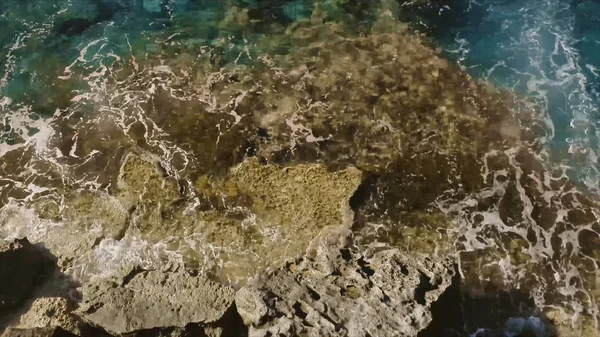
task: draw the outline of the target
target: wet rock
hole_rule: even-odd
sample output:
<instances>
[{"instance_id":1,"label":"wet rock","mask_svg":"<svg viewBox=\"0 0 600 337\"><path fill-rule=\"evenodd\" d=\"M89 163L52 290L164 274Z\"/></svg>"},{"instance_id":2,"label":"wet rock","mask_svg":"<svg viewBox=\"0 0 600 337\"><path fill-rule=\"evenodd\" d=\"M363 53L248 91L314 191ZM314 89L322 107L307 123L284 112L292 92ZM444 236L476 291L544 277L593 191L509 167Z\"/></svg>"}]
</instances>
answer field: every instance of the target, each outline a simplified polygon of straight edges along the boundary
<instances>
[{"instance_id":1,"label":"wet rock","mask_svg":"<svg viewBox=\"0 0 600 337\"><path fill-rule=\"evenodd\" d=\"M313 258L303 258L262 278L250 287L242 288L236 295L236 306L241 316L250 327L249 336L370 336L414 336L429 325L432 319L430 308L451 285L454 272L452 263L448 260L415 259L395 249L382 251L367 259L348 249L332 249L321 246Z\"/></svg>"},{"instance_id":2,"label":"wet rock","mask_svg":"<svg viewBox=\"0 0 600 337\"><path fill-rule=\"evenodd\" d=\"M265 223L278 227L288 237L295 237L298 241L306 243L317 237L319 232L330 226L336 227L341 226L349 228L352 222L353 213L350 207L349 200L359 186L362 179L362 172L352 166L340 171L330 173L324 165L313 165L301 164L283 168L275 165L261 165L257 160L253 159L245 162L232 170L232 180L242 192L248 194L252 199L252 209Z\"/></svg>"},{"instance_id":3,"label":"wet rock","mask_svg":"<svg viewBox=\"0 0 600 337\"><path fill-rule=\"evenodd\" d=\"M116 199L102 192L78 191L65 196L61 207L60 222L54 222L54 228L34 242L43 242L44 246L57 258L57 263L61 270L71 270L79 264L82 257L89 253L102 239L120 239L127 227L128 213L124 205ZM81 275L72 275L76 278Z\"/></svg>"},{"instance_id":4,"label":"wet rock","mask_svg":"<svg viewBox=\"0 0 600 337\"><path fill-rule=\"evenodd\" d=\"M166 173L160 165L158 160L149 156L138 155L134 153L130 153L124 158L122 166L119 173L118 187L119 189L118 198L126 207L130 207L137 203L151 202L148 207L165 205L176 200L179 196L179 188L176 181L172 178L168 178ZM156 209L150 208L147 213L152 213Z\"/></svg>"},{"instance_id":5,"label":"wet rock","mask_svg":"<svg viewBox=\"0 0 600 337\"><path fill-rule=\"evenodd\" d=\"M33 246L26 238L9 241L0 241L0 311L13 308L21 303L31 292L43 277L47 270L46 266L47 260L42 251Z\"/></svg>"},{"instance_id":6,"label":"wet rock","mask_svg":"<svg viewBox=\"0 0 600 337\"><path fill-rule=\"evenodd\" d=\"M123 279L101 280L88 283L83 288L83 301L77 312L85 322L94 326L100 327L113 334L124 334L142 330L147 330L161 328L182 328L191 323L199 323L206 324L218 321L232 306L234 299L234 292L231 288L217 284L201 276L193 276L184 271L167 273L156 271L133 271Z\"/></svg>"},{"instance_id":7,"label":"wet rock","mask_svg":"<svg viewBox=\"0 0 600 337\"><path fill-rule=\"evenodd\" d=\"M572 313L568 313L563 310L553 309L546 311L546 315L555 325L557 336L562 337L597 337L600 333L593 319L588 316L577 316Z\"/></svg>"},{"instance_id":8,"label":"wet rock","mask_svg":"<svg viewBox=\"0 0 600 337\"><path fill-rule=\"evenodd\" d=\"M317 164L301 164L286 166L261 164L256 158L250 158L232 169L226 178L203 176L196 180L193 190L182 193L176 180L160 171L157 162L139 155L132 154L127 156L121 169L116 197L121 205L120 209L130 209L131 213L122 233L134 235L156 242L169 238L170 248L184 253L187 262L210 271L219 279L229 282L242 282L270 266L281 266L284 261L304 254L312 241L328 232L344 229L349 230L352 222L352 211L348 202L362 181L362 172L352 167L337 171L329 171L326 166ZM111 216L116 212L105 211L95 221L109 229L110 224L124 223L123 218ZM199 199L193 206L189 197L193 192ZM102 207L94 201L95 209L109 210L108 204Z\"/></svg>"},{"instance_id":9,"label":"wet rock","mask_svg":"<svg viewBox=\"0 0 600 337\"><path fill-rule=\"evenodd\" d=\"M324 165L312 164L301 164L284 167L276 165L263 165L255 159L249 159L233 169L228 180L232 185L227 193L243 195L249 201L246 205L249 211L242 215L246 219L236 220L222 216L218 219L207 217L211 212L205 212L201 217L202 221L195 231L203 234L200 242L209 247L221 247L223 275L231 280L244 280L255 275L264 268L281 266L287 259L293 259L304 254L314 241L338 231L348 231L352 222L352 212L350 208L349 201L362 179L362 172L352 167L335 172L329 171ZM240 247L232 251L226 247ZM233 213L230 209L224 215Z\"/></svg>"},{"instance_id":10,"label":"wet rock","mask_svg":"<svg viewBox=\"0 0 600 337\"><path fill-rule=\"evenodd\" d=\"M426 212L411 212L401 214L401 221L394 221L390 219L384 218L377 222L368 222L361 226L356 226L355 231L355 241L361 245L376 247L383 244L392 246L412 255L448 256L456 253L455 245L456 239L456 235L453 231L454 225L450 218L438 212L424 213Z\"/></svg>"}]
</instances>

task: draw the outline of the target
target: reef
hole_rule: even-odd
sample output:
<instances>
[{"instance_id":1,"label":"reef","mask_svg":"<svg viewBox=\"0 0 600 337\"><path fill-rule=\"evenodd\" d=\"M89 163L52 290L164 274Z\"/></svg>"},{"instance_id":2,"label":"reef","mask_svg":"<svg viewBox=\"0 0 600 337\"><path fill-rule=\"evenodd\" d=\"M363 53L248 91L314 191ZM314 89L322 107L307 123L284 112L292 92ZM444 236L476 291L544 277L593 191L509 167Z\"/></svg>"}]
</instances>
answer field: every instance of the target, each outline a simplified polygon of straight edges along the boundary
<instances>
[{"instance_id":1,"label":"reef","mask_svg":"<svg viewBox=\"0 0 600 337\"><path fill-rule=\"evenodd\" d=\"M267 18L256 17L261 5L229 1L227 14L194 21L196 30L220 27L211 41L199 41L185 31L168 41L142 50L107 65L106 80L87 89L86 96L59 100L68 107L56 114L51 125L57 133L47 141L52 150L40 154L33 148L20 148L0 157L0 179L7 184L0 190L0 233L2 237L28 237L34 243L42 243L56 257L57 269L75 279L74 298L41 295L6 333L57 326L39 334L200 335L440 336L446 328L476 330L482 323L497 331L512 317L529 317L538 308L562 330L561 336L594 336L598 300L598 201L575 187L567 173L549 168L539 136L545 130L542 119L534 105L510 93L475 81L397 18L401 9L396 1L382 1L376 8L367 1L318 1L304 19L286 20L283 6ZM474 311L452 323L436 317L435 311ZM155 41L171 39L171 31L152 37ZM22 305L24 293L4 302ZM351 19L361 12L365 15L359 26ZM13 274L37 272L36 265ZM74 64L73 75L87 70Z\"/></svg>"}]
</instances>

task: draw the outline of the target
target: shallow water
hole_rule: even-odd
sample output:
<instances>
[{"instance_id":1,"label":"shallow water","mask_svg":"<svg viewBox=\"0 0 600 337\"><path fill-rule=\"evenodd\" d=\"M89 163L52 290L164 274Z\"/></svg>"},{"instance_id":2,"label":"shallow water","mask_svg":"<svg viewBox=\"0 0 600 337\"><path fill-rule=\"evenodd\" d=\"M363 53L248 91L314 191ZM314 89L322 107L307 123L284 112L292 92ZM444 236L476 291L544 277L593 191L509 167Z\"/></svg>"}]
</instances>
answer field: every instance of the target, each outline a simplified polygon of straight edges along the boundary
<instances>
[{"instance_id":1,"label":"shallow water","mask_svg":"<svg viewBox=\"0 0 600 337\"><path fill-rule=\"evenodd\" d=\"M78 280L117 275L125 264L157 269L173 263L187 262L224 281L238 283L273 263L301 251L312 236L321 235L323 223L352 225L356 241L371 251L392 245L421 254L457 254L475 307L496 300L503 308L487 304L500 323L473 312L467 330L504 324L505 295L513 292L525 318L535 308L564 314L563 321L583 316L597 326L600 295L598 179L598 116L600 28L593 1L455 0L440 5L338 0L209 1L205 0L105 0L7 1L0 6L0 239L25 235L48 245L58 253L76 255L64 266ZM407 33L399 18L428 36L452 62L444 62ZM468 80L453 63L465 69L472 77L516 93L522 100ZM343 210L336 210L358 185L354 171L342 171L349 165L364 171L364 180ZM300 179L295 183L285 180L290 169ZM255 167L251 157L274 164ZM492 295L478 300L479 289Z\"/></svg>"}]
</instances>

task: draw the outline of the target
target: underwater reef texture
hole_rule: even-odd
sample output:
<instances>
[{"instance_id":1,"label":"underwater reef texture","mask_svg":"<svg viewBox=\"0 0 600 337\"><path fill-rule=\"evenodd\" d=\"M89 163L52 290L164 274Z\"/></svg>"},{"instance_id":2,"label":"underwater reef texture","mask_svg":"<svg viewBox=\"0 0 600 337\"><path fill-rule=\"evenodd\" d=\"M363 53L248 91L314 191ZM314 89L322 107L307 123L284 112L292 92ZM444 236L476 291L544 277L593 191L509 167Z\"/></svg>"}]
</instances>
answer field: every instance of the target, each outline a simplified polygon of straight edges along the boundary
<instances>
[{"instance_id":1,"label":"underwater reef texture","mask_svg":"<svg viewBox=\"0 0 600 337\"><path fill-rule=\"evenodd\" d=\"M395 1L382 1L377 9L365 4L374 18L369 25L354 26L348 14L362 1L318 1L308 18L287 24L256 20L250 7L230 5L226 17L198 20L196 30L215 23L241 45L223 36L206 44L183 33L172 41L138 51L107 66L103 78L89 82L86 94L60 100L64 106L52 117L48 151L38 151L35 145L16 148L0 157L0 175L5 185L0 191L0 235L7 238L26 237L54 254L58 270L82 285L83 295L74 299L78 324L110 334L190 334L224 336L245 325L250 335L367 336L413 335L435 323L431 307L458 274L468 304L479 305L506 297L509 305L474 311L463 325L475 331L482 322L499 331L507 318L517 315L529 316L537 306L565 330L561 337L594 336L600 298L598 245L600 241L599 203L576 187L567 173L549 168L537 135L546 131L536 107L514 95L475 81L397 18L399 7ZM68 75L73 78L90 70L75 60ZM48 323L71 333L86 333L62 325L62 319L47 319ZM37 305L62 306L48 298L32 307L31 316L43 312ZM23 295L13 292L1 305L19 303ZM60 85L78 87L82 84L68 79ZM367 321L353 309L373 314ZM452 311L467 307L457 300ZM17 324L7 335L19 334ZM267 26L273 34L259 34ZM181 301L169 302L172 294Z\"/></svg>"}]
</instances>

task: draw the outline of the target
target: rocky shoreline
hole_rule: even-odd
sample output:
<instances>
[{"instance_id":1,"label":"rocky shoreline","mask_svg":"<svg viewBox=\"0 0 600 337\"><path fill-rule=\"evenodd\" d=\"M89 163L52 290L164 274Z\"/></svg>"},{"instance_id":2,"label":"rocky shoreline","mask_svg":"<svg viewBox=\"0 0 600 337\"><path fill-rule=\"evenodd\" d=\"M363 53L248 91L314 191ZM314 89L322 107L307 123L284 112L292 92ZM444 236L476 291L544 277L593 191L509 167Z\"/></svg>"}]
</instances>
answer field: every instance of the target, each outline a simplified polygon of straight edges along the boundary
<instances>
[{"instance_id":1,"label":"rocky shoreline","mask_svg":"<svg viewBox=\"0 0 600 337\"><path fill-rule=\"evenodd\" d=\"M220 39L209 53L198 55L193 40L156 46L156 54L116 62L106 81L107 87L90 89L89 101L68 99L69 113L58 114L52 125L59 131L46 158L29 149L12 151L0 159L1 172L10 182L0 195L0 235L7 238L0 247L0 320L5 336L412 336L425 337L492 336L506 328L513 336L595 337L598 255L594 234L599 232L596 200L578 191L566 174L547 167L538 134L544 132L536 108L511 94L475 81L397 19L399 9L396 1L383 1L370 28L355 27L346 12L357 10L343 0L317 4L310 18L282 27L272 23L278 34L257 36L244 52L259 50L251 61L232 64L226 54L237 54L239 46ZM257 28L248 9L233 6L218 26L224 31L239 35ZM88 108L102 112L86 120ZM559 279L574 270L579 278ZM23 166L36 168L23 173Z\"/></svg>"},{"instance_id":2,"label":"rocky shoreline","mask_svg":"<svg viewBox=\"0 0 600 337\"><path fill-rule=\"evenodd\" d=\"M136 266L121 277L93 281L83 285L65 279L52 256L40 245L33 245L25 238L2 243L0 250L0 293L2 337L72 337L77 336L180 337L203 336L211 337L324 336L416 336L420 337L463 336L465 297L456 263L452 258L415 257L390 246L367 258L352 248L333 242L322 241L313 252L266 273L245 286L236 288L214 282L192 269L177 265L164 270L145 270ZM553 336L562 337L595 336L594 332L583 325L569 326L556 317L554 321L544 316L524 318L513 318L506 323L504 336L540 337ZM500 336L500 331L481 329L469 336L480 337Z\"/></svg>"},{"instance_id":3,"label":"rocky shoreline","mask_svg":"<svg viewBox=\"0 0 600 337\"><path fill-rule=\"evenodd\" d=\"M306 256L262 276L254 282L236 290L229 286L219 284L194 271L180 267L162 271L151 271L135 268L121 278L91 282L80 288L81 301L77 303L72 296L45 296L40 290L48 283L56 286L56 270L39 271L40 261L44 261L45 266L51 266L53 262L45 252L25 239L13 241L0 251L1 265L20 266L18 270L7 268L0 269L0 286L4 313L19 312L6 322L9 326L2 336L216 336L415 336L432 323L432 309L451 288L456 286L456 268L450 259L417 259L395 249L381 251L368 260L350 249L324 243L317 248L311 257ZM23 287L23 283L35 280L35 286ZM64 295L76 289L64 288Z\"/></svg>"}]
</instances>

